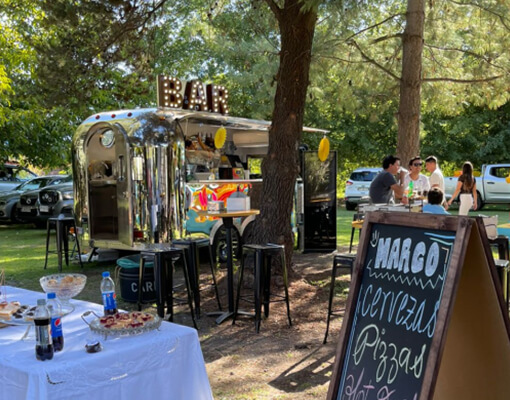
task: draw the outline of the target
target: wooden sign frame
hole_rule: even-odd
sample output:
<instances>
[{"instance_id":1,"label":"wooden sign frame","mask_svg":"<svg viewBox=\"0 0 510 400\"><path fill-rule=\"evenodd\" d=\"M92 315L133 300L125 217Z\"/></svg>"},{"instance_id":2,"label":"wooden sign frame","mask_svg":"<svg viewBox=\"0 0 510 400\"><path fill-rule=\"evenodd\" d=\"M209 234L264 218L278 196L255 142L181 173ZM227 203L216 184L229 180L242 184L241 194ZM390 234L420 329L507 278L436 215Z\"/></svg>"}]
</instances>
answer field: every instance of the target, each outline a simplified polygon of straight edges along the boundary
<instances>
[{"instance_id":1,"label":"wooden sign frame","mask_svg":"<svg viewBox=\"0 0 510 400\"><path fill-rule=\"evenodd\" d=\"M347 352L354 324L370 239L374 224L390 225L394 227L406 227L455 232L455 238L437 314L437 321L422 375L421 388L417 396L405 400L458 399L477 399L481 398L506 399L510 396L510 322L500 283L483 223L482 218L474 218L414 213L394 212L390 213L372 212L367 214L362 230L361 238L348 300L327 399L376 399L375 390L371 396L359 394L357 398L354 394L339 396L339 388ZM470 382L478 375L486 374L492 385L487 392ZM472 365L464 385L457 380L466 364ZM481 325L483 329L471 329L467 326L470 322ZM469 307L476 308L479 316L470 314ZM401 397L388 395L385 399L403 400ZM464 343L466 348L459 349L457 343ZM397 341L403 338L392 338ZM462 357L457 356L462 352Z\"/></svg>"}]
</instances>

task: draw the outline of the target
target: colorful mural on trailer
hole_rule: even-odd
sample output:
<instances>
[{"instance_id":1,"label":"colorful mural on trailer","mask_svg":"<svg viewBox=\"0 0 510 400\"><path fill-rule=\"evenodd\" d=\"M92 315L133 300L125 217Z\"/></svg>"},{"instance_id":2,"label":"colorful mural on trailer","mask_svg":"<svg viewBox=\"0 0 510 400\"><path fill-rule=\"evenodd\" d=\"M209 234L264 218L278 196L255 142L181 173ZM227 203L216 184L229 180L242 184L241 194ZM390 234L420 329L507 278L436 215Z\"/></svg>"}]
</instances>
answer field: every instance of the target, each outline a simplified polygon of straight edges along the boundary
<instances>
[{"instance_id":1,"label":"colorful mural on trailer","mask_svg":"<svg viewBox=\"0 0 510 400\"><path fill-rule=\"evenodd\" d=\"M234 193L238 191L243 192L246 196L251 188L251 184L242 183L208 184L197 184L189 183L187 186L188 205L189 203L186 222L186 230L188 234L193 233L203 233L209 235L213 227L218 222L219 218L207 216L202 216L198 215L198 211L203 211L207 210L208 201L222 201L226 204L226 200Z\"/></svg>"}]
</instances>

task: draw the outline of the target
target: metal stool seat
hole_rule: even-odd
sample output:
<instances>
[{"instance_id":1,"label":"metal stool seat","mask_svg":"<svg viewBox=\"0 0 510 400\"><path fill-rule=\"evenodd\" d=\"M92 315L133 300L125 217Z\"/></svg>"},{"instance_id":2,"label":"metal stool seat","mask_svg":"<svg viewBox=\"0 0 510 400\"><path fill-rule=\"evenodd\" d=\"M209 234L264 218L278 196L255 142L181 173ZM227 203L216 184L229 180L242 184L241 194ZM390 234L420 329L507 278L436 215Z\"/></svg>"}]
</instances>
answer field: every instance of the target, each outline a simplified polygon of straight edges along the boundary
<instances>
[{"instance_id":1,"label":"metal stool seat","mask_svg":"<svg viewBox=\"0 0 510 400\"><path fill-rule=\"evenodd\" d=\"M357 228L359 231L359 237L361 234L361 230L363 225L364 219L364 214L362 213L355 213L353 216L353 220L351 224L352 230L351 228L351 233L349 249L349 253L353 252L352 251L354 235Z\"/></svg>"},{"instance_id":2,"label":"metal stool seat","mask_svg":"<svg viewBox=\"0 0 510 400\"><path fill-rule=\"evenodd\" d=\"M182 258L183 262L183 270L187 293L187 299L194 327L198 330L195 318L195 314L193 310L192 291L185 254L183 249L166 246L159 248L141 251L140 256L139 279L139 288L142 288L145 269L145 261L149 260L153 260L153 265L155 284L157 313L161 318L165 318L165 304L169 315L169 321L173 321L173 275L174 259ZM138 310L142 310L142 290L138 290Z\"/></svg>"},{"instance_id":3,"label":"metal stool seat","mask_svg":"<svg viewBox=\"0 0 510 400\"><path fill-rule=\"evenodd\" d=\"M214 259L209 239L205 238L187 238L172 241L172 244L177 247L182 248L185 252L189 275L192 289L194 294L195 312L197 318L200 318L200 256L199 258L200 249L206 247L208 248L209 262L216 298L220 312L222 309L215 274Z\"/></svg>"},{"instance_id":4,"label":"metal stool seat","mask_svg":"<svg viewBox=\"0 0 510 400\"><path fill-rule=\"evenodd\" d=\"M269 302L285 301L287 308L287 314L289 326L292 326L288 290L288 279L285 258L285 249L283 245L269 244L263 245L251 244L247 244L242 246L242 252L236 302L234 312L233 323L234 325L237 316L239 304L245 264L245 258L250 254L254 254L254 294L255 324L256 332L259 333L261 320L261 313L262 303L264 306L264 314L266 318L269 316ZM270 293L272 256L280 256L283 272L285 296ZM279 298L278 300L271 300L271 296Z\"/></svg>"},{"instance_id":5,"label":"metal stool seat","mask_svg":"<svg viewBox=\"0 0 510 400\"><path fill-rule=\"evenodd\" d=\"M49 218L47 221L46 250L44 269L47 269L48 254L55 253L58 255L58 271L62 273L62 252L64 254L66 265L69 266L69 240L68 236L70 233L71 228L73 228L78 252L78 259L81 267L83 268L83 264L81 258L81 251L75 221L73 217L65 217L63 218ZM52 227L54 228L56 233L56 250L50 250L49 245Z\"/></svg>"},{"instance_id":6,"label":"metal stool seat","mask_svg":"<svg viewBox=\"0 0 510 400\"><path fill-rule=\"evenodd\" d=\"M325 335L323 342L323 344L326 344L329 330L330 320L331 316L338 316L337 311L332 310L332 305L335 292L335 283L337 275L338 270L342 268L348 268L350 271L351 280L352 278L353 267L356 255L352 254L336 254L334 257L332 270L329 297L328 308L327 323ZM345 310L341 310L342 312Z\"/></svg>"}]
</instances>

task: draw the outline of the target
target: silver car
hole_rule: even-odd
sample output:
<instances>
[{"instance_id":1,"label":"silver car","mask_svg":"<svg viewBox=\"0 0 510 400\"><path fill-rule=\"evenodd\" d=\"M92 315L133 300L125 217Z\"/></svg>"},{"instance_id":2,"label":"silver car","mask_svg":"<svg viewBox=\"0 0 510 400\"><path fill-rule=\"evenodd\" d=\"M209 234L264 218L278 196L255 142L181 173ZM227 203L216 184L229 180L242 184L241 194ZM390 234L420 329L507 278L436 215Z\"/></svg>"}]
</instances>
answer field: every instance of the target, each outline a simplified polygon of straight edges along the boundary
<instances>
[{"instance_id":1,"label":"silver car","mask_svg":"<svg viewBox=\"0 0 510 400\"><path fill-rule=\"evenodd\" d=\"M37 190L50 185L61 183L63 180L68 179L68 175L47 175L49 176L38 177L17 185L13 190L2 192L0 194L0 222L14 222L12 223L20 222L16 217L16 205L23 193L28 191Z\"/></svg>"},{"instance_id":2,"label":"silver car","mask_svg":"<svg viewBox=\"0 0 510 400\"><path fill-rule=\"evenodd\" d=\"M0 191L3 195L3 192L15 190L19 185L33 178L37 177L37 175L31 171L26 168L21 166L14 162L7 162L0 165Z\"/></svg>"},{"instance_id":3,"label":"silver car","mask_svg":"<svg viewBox=\"0 0 510 400\"><path fill-rule=\"evenodd\" d=\"M41 188L35 190L27 191L21 194L16 206L16 216L18 220L27 223L34 223L36 226L41 228L46 226L47 216L40 215L39 210L39 193L42 189ZM72 182L72 175L61 175L58 184L63 184L68 182Z\"/></svg>"},{"instance_id":4,"label":"silver car","mask_svg":"<svg viewBox=\"0 0 510 400\"><path fill-rule=\"evenodd\" d=\"M345 196L345 201L346 209L351 211L356 209L357 204L359 204L362 198L369 196L369 188L372 181L378 173L382 171L382 168L358 168L352 172L346 183Z\"/></svg>"}]
</instances>

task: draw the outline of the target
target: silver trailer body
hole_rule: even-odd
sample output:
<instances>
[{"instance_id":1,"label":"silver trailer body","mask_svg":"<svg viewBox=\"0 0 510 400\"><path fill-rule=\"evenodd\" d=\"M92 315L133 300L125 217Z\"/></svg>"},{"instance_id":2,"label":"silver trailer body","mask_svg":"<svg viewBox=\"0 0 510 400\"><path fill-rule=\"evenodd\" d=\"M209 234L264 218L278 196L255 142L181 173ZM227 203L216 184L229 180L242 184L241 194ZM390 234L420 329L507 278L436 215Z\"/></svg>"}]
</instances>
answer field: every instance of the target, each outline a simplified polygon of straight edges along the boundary
<instances>
[{"instance_id":1,"label":"silver trailer body","mask_svg":"<svg viewBox=\"0 0 510 400\"><path fill-rule=\"evenodd\" d=\"M227 129L226 151L244 157L249 154L266 154L267 150L269 122L232 117L213 113L171 109L154 108L106 112L92 115L81 124L74 135L72 144L75 208L75 217L84 239L89 241L91 247L125 250L138 250L156 243L167 243L184 235L186 170L185 147L185 137L201 134L214 135L219 126ZM325 133L326 131L304 128L311 131Z\"/></svg>"}]
</instances>

